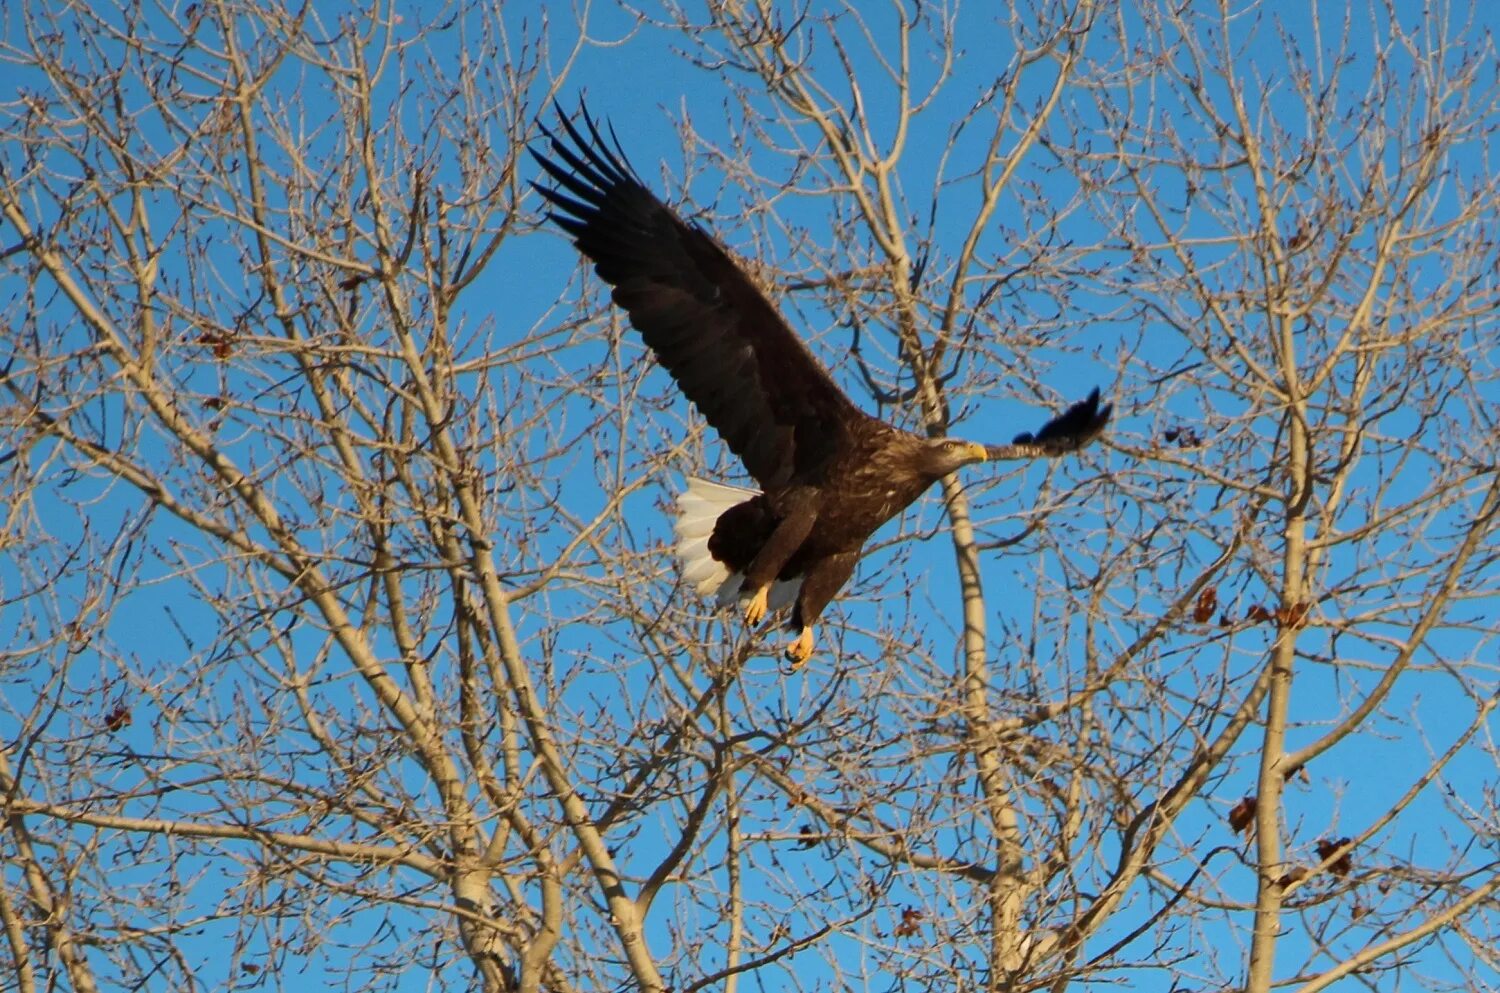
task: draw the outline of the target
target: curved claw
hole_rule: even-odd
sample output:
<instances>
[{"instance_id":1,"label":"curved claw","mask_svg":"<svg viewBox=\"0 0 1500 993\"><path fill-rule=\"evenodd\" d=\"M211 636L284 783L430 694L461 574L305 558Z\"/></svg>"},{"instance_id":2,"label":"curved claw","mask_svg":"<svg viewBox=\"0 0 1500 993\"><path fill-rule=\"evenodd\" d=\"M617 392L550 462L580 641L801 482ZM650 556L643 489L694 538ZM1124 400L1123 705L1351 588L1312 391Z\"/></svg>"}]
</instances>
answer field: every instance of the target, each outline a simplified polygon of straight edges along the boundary
<instances>
[{"instance_id":1,"label":"curved claw","mask_svg":"<svg viewBox=\"0 0 1500 993\"><path fill-rule=\"evenodd\" d=\"M766 615L768 608L769 587L762 587L751 596L744 609L744 616L747 626L753 627L759 624Z\"/></svg>"},{"instance_id":2,"label":"curved claw","mask_svg":"<svg viewBox=\"0 0 1500 993\"><path fill-rule=\"evenodd\" d=\"M804 627L799 636L785 651L785 656L790 663L794 671L806 662L812 656L814 645L814 636L812 627Z\"/></svg>"}]
</instances>

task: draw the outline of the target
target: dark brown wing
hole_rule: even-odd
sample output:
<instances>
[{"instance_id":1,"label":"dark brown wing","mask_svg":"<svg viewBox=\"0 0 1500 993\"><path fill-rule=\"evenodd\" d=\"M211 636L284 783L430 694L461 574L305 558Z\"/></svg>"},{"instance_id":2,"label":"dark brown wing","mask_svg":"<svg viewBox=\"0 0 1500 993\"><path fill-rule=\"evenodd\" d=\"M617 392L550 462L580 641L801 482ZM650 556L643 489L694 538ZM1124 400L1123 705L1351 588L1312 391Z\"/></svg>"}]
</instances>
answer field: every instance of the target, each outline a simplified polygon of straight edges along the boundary
<instances>
[{"instance_id":1,"label":"dark brown wing","mask_svg":"<svg viewBox=\"0 0 1500 993\"><path fill-rule=\"evenodd\" d=\"M1057 457L1084 448L1103 434L1112 414L1112 404L1100 404L1100 391L1096 386L1087 398L1071 405L1062 413L1051 419L1035 433L1025 432L1017 435L1010 446L987 446L989 459L995 460Z\"/></svg>"},{"instance_id":2,"label":"dark brown wing","mask_svg":"<svg viewBox=\"0 0 1500 993\"><path fill-rule=\"evenodd\" d=\"M853 405L768 301L711 235L684 221L646 189L626 160L615 139L613 152L584 110L586 137L558 111L570 144L544 128L553 158L532 152L557 186L532 185L555 207L548 216L573 237L576 247L595 263L596 274L614 287L612 296L686 395L764 489L780 487L794 477L811 477L846 441L850 424L868 416Z\"/></svg>"},{"instance_id":3,"label":"dark brown wing","mask_svg":"<svg viewBox=\"0 0 1500 993\"><path fill-rule=\"evenodd\" d=\"M1112 404L1100 405L1100 391L1096 386L1085 400L1074 403L1061 414L1051 419L1034 435L1027 433L1019 434L1013 441L1018 444L1035 444L1059 453L1071 451L1084 447L1101 435L1112 413Z\"/></svg>"}]
</instances>

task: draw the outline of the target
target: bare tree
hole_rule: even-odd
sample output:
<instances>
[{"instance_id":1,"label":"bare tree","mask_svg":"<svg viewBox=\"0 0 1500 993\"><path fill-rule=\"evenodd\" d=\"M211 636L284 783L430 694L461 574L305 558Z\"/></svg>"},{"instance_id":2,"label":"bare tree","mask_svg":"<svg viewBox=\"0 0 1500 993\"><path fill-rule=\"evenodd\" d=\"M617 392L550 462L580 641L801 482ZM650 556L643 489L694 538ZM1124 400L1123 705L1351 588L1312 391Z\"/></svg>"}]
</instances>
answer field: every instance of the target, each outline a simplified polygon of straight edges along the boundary
<instances>
[{"instance_id":1,"label":"bare tree","mask_svg":"<svg viewBox=\"0 0 1500 993\"><path fill-rule=\"evenodd\" d=\"M54 969L77 988L155 983L221 987L342 951L337 969L366 984L467 957L487 988L568 987L557 958L565 917L560 887L583 850L554 851L553 831L574 829L597 873L612 872L599 827L566 770L566 727L546 718L560 675L523 658L513 605L538 596L633 488L622 481L592 525L556 499L552 460L584 450L589 425L548 417L560 398L582 403L594 371L571 358L552 379L536 367L579 343L575 318L498 326L466 301L505 276L495 262L519 230L524 142L570 52L553 50L539 26L482 4L448 11L443 24L410 24L391 8L323 23L314 9L203 3L176 12L66 4L20 11L5 52L23 87L7 109L3 208L13 312L5 377L10 503L6 534L9 706L3 778L8 813L6 919L10 956L25 989L49 987ZM643 948L625 897L606 887L621 941ZM523 798L546 793L553 815L538 823Z\"/></svg>"},{"instance_id":2,"label":"bare tree","mask_svg":"<svg viewBox=\"0 0 1500 993\"><path fill-rule=\"evenodd\" d=\"M929 4L808 6L717 2L640 11L619 46L589 48L589 29L478 2L429 21L392 9L325 22L311 9L201 3L173 11L33 4L8 15L0 213L7 307L0 426L8 500L0 547L3 839L4 967L21 988L276 986L304 973L367 989L418 982L499 990L815 988L1059 989L1145 974L1160 988L1316 990L1354 974L1370 985L1468 989L1495 982L1500 828L1495 796L1496 412L1496 55L1483 27L1442 9L1353 8L1283 23L1253 9L1040 3L1001 17ZM572 66L669 50L704 70L677 120L686 164L661 190L748 259L855 395L906 424L1000 440L1099 377L1122 407L1110 444L1056 469L953 479L872 548L807 668L782 672L776 647L693 598L672 566L664 514L684 472L734 472L562 241L535 229L524 144ZM579 277L555 304L533 284L570 270Z\"/></svg>"},{"instance_id":3,"label":"bare tree","mask_svg":"<svg viewBox=\"0 0 1500 993\"><path fill-rule=\"evenodd\" d=\"M897 406L938 432L995 398L997 368L1023 386L1044 380L1053 354L1108 347L1139 416L1121 427L1109 469L1017 515L1014 489L944 489L962 591L957 682L940 668L915 693L914 713L939 720L937 741L908 738L900 767L955 748L962 757L917 789L871 784L867 796L944 796L952 806L925 831L917 806L891 818L910 852L955 852L977 885L959 897L933 879L921 907L950 971L952 948L974 947L967 983L1029 989L1150 963L1207 988L1322 987L1348 973L1411 969L1416 946L1453 963L1435 985L1468 988L1492 969L1496 903L1492 627L1497 499L1493 354L1496 186L1488 156L1498 121L1491 40L1451 11L1375 10L1387 36L1362 37L1354 14L1282 24L1256 13L1053 5L1012 13L1007 62L966 72L997 31L933 6L788 17L769 4L718 3L706 24L676 14L704 66L739 70L747 143L797 148L793 173L746 176L768 206L792 190L834 201L817 234L791 239L820 277L800 280L868 341L881 334L912 388ZM1031 593L1030 609L983 593L1002 585ZM1242 953L1204 946L1211 933L1241 942ZM937 967L902 955L907 975ZM1002 572L1003 555L1024 556L1024 567Z\"/></svg>"}]
</instances>

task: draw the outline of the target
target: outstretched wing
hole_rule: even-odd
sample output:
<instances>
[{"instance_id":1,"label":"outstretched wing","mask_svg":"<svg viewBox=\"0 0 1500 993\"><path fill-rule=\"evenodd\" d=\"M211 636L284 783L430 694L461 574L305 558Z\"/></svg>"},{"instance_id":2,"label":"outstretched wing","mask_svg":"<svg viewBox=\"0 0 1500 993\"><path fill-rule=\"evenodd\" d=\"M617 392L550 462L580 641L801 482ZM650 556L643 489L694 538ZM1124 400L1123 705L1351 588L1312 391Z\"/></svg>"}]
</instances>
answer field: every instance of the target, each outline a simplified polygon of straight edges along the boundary
<instances>
[{"instance_id":1,"label":"outstretched wing","mask_svg":"<svg viewBox=\"0 0 1500 993\"><path fill-rule=\"evenodd\" d=\"M1083 448L1099 437L1104 432L1112 413L1112 404L1100 404L1100 391L1096 386L1086 399L1073 404L1034 433L1026 432L1017 435L1010 446L987 446L988 459L1014 459L1058 456Z\"/></svg>"},{"instance_id":2,"label":"outstretched wing","mask_svg":"<svg viewBox=\"0 0 1500 993\"><path fill-rule=\"evenodd\" d=\"M723 247L701 228L683 221L645 187L629 165L611 131L612 151L585 109L582 116L586 136L558 110L568 142L544 128L553 158L532 152L556 186L532 185L553 205L548 217L571 235L577 248L595 263L595 272L613 287L612 296L681 389L764 489L778 487L797 475L815 470L843 444L852 423L866 417L845 395Z\"/></svg>"}]
</instances>

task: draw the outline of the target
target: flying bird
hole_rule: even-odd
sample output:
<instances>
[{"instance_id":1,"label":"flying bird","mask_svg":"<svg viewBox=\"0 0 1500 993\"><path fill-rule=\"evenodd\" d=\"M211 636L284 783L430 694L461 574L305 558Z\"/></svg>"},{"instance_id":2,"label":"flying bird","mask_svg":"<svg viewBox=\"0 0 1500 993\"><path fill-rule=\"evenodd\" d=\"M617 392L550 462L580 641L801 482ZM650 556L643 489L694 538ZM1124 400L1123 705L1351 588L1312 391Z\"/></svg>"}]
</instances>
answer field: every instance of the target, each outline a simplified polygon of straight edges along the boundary
<instances>
[{"instance_id":1,"label":"flying bird","mask_svg":"<svg viewBox=\"0 0 1500 993\"><path fill-rule=\"evenodd\" d=\"M756 627L769 611L792 605L787 626L799 633L785 653L795 667L813 654L814 624L852 574L867 539L938 480L961 467L983 461L1056 457L1079 449L1101 435L1112 413L1097 389L1035 432L1018 435L1012 445L991 446L945 437L926 437L902 430L865 413L846 396L751 279L709 232L684 220L648 190L628 162L612 129L608 143L584 108L580 130L557 108L565 138L543 126L551 156L531 151L554 185L531 184L551 205L548 216L590 261L660 364L760 486L753 490L692 478L678 499L677 548L686 581L725 604L741 600L746 625Z\"/></svg>"}]
</instances>

